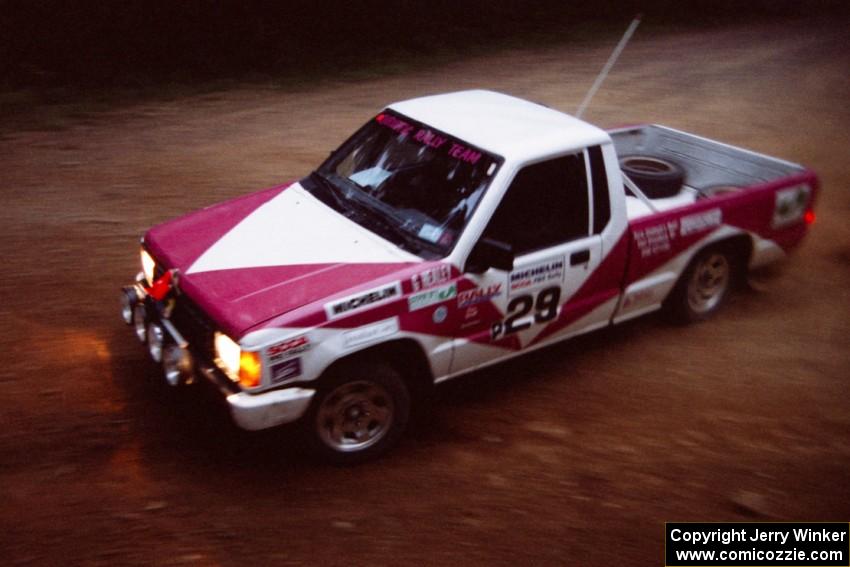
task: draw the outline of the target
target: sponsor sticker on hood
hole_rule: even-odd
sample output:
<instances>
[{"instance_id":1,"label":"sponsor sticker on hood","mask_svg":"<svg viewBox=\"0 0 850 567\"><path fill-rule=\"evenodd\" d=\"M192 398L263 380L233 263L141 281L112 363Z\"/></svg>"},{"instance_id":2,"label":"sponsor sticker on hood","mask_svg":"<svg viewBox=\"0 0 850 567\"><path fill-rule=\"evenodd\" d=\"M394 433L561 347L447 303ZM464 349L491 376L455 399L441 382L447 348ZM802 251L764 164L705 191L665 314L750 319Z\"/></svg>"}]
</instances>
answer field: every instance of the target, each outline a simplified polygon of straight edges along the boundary
<instances>
[{"instance_id":1,"label":"sponsor sticker on hood","mask_svg":"<svg viewBox=\"0 0 850 567\"><path fill-rule=\"evenodd\" d=\"M357 293L347 297L330 302L325 305L325 311L329 320L344 316L349 314L378 304L385 303L393 299L400 297L402 293L400 282L396 281L373 289Z\"/></svg>"}]
</instances>

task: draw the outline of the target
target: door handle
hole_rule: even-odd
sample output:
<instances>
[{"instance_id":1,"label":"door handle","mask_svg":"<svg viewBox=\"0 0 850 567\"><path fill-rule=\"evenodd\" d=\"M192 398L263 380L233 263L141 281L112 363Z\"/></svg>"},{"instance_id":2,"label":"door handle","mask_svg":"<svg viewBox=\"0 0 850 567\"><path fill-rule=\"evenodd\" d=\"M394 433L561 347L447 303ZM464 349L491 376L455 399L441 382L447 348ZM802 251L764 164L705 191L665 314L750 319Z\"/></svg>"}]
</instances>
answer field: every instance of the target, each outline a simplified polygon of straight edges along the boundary
<instances>
[{"instance_id":1,"label":"door handle","mask_svg":"<svg viewBox=\"0 0 850 567\"><path fill-rule=\"evenodd\" d=\"M573 252L570 256L570 265L574 266L582 264L587 264L590 260L590 249Z\"/></svg>"}]
</instances>

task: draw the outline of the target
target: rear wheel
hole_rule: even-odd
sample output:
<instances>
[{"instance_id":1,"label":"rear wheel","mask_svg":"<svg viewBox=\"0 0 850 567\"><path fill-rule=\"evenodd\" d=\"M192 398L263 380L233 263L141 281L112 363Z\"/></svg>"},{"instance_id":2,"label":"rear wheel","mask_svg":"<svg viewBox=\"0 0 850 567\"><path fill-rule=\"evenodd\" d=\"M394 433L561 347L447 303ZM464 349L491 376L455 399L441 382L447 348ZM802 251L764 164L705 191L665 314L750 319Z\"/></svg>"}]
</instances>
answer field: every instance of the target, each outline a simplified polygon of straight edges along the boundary
<instances>
[{"instance_id":1,"label":"rear wheel","mask_svg":"<svg viewBox=\"0 0 850 567\"><path fill-rule=\"evenodd\" d=\"M400 373L393 367L385 363L353 359L335 368L317 393L305 424L309 428L307 432L313 449L323 459L336 464L351 464L375 458L390 449L401 437L409 420L411 403L409 391Z\"/></svg>"},{"instance_id":2,"label":"rear wheel","mask_svg":"<svg viewBox=\"0 0 850 567\"><path fill-rule=\"evenodd\" d=\"M722 248L710 248L698 254L688 267L668 300L668 307L671 313L678 321L686 323L704 320L716 313L725 301L732 285L735 258Z\"/></svg>"}]
</instances>

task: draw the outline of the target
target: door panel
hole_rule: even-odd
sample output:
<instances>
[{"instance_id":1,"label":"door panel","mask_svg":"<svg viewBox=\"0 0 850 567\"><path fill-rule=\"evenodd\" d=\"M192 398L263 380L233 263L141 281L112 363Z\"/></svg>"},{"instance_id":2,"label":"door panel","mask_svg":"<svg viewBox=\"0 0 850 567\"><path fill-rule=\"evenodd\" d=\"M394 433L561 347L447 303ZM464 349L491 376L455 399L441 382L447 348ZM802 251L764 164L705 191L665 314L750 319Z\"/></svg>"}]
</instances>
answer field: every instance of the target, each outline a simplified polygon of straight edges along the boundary
<instances>
[{"instance_id":1,"label":"door panel","mask_svg":"<svg viewBox=\"0 0 850 567\"><path fill-rule=\"evenodd\" d=\"M606 164L616 166L616 156L609 147L592 147L587 150L527 165L515 175L496 210L488 221L483 236L509 244L518 253L511 272L490 269L482 274L465 274L459 284L458 303L459 313L451 373L457 373L516 354L521 351L607 324L616 307L626 260L625 217L620 205L622 190L606 176ZM600 207L594 207L594 194L600 200Z\"/></svg>"},{"instance_id":2,"label":"door panel","mask_svg":"<svg viewBox=\"0 0 850 567\"><path fill-rule=\"evenodd\" d=\"M510 272L491 269L481 275L469 274L465 276L473 286L466 292L460 292L458 303L461 314L452 366L452 373L468 369L514 353L544 340L556 339L559 331L567 327L577 313L574 304L570 300L599 265L601 258L601 237L595 235L521 256L516 259L514 269Z\"/></svg>"}]
</instances>

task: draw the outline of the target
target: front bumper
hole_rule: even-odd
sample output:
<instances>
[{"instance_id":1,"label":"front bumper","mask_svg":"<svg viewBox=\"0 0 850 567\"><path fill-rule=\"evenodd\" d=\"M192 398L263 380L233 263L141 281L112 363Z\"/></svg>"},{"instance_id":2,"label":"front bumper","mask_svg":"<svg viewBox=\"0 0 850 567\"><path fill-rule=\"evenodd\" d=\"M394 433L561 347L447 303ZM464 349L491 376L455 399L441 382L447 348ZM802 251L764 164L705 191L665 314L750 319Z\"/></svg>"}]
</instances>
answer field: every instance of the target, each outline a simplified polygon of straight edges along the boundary
<instances>
[{"instance_id":1,"label":"front bumper","mask_svg":"<svg viewBox=\"0 0 850 567\"><path fill-rule=\"evenodd\" d=\"M243 390L224 373L210 358L208 349L192 342L192 333L185 330L169 318L170 310L147 293L140 273L135 283L122 289L122 317L127 324L135 328L138 319L143 316L146 329L152 323L159 326L163 343L160 350L166 354L160 356L167 382L175 386L192 383L195 376L202 376L216 387L226 401L233 421L240 427L247 430L260 430L296 421L306 413L316 390L297 387L291 387L254 394ZM136 334L144 342L148 341L147 333ZM128 306L130 315L126 316Z\"/></svg>"},{"instance_id":2,"label":"front bumper","mask_svg":"<svg viewBox=\"0 0 850 567\"><path fill-rule=\"evenodd\" d=\"M315 393L315 390L295 387L276 390L254 395L242 392L229 395L226 399L234 422L243 429L252 431L264 429L295 421L305 414Z\"/></svg>"}]
</instances>

